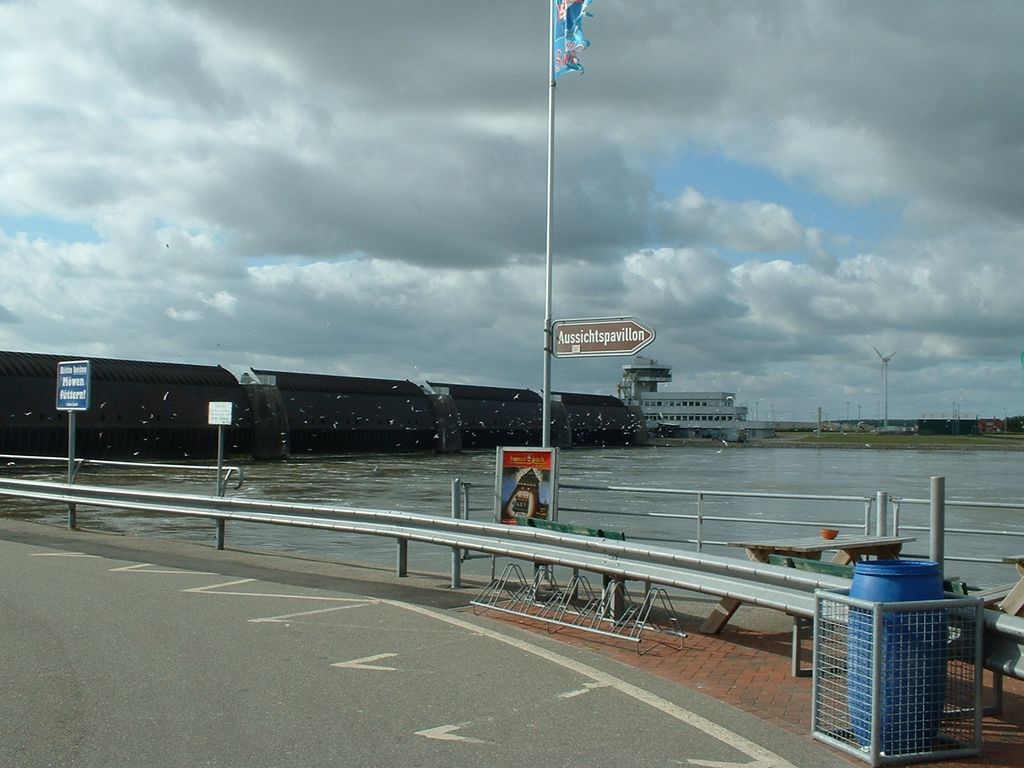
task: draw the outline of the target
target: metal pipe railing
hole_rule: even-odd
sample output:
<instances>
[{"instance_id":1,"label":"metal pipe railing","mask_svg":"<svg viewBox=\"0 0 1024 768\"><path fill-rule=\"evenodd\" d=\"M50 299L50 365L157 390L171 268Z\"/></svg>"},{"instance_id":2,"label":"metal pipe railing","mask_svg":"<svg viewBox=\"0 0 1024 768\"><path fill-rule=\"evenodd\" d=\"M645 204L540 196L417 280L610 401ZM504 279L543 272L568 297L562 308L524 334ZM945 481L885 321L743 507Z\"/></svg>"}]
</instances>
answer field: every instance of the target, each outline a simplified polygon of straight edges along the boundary
<instances>
[{"instance_id":1,"label":"metal pipe railing","mask_svg":"<svg viewBox=\"0 0 1024 768\"><path fill-rule=\"evenodd\" d=\"M232 476L236 477L233 489L237 490L241 488L245 480L242 468L238 466L211 466L195 464L161 463L154 463L80 458L76 457L73 461L73 465L68 482L74 482L83 466L113 466L117 467L166 470L170 469L190 471L222 473L218 489L225 489ZM10 467L20 461L39 463L67 464L67 457L39 456L15 454L0 454L0 460L4 460Z\"/></svg>"},{"instance_id":2,"label":"metal pipe railing","mask_svg":"<svg viewBox=\"0 0 1024 768\"><path fill-rule=\"evenodd\" d=\"M740 523L748 525L855 528L866 534L871 533L873 497L861 496L778 493L692 489L659 488L639 486L606 485L560 482L559 494L564 490L595 491L604 493L686 497L695 501L696 509L695 513L673 512L641 512L614 510L568 505L562 501L559 505L559 511L583 514L596 514L613 516L689 520L695 521L695 536L691 538L656 539L658 541L692 544L701 552L706 545L725 546L727 541L707 538L705 531L708 523ZM863 524L836 523L832 521L783 519L777 518L763 520L752 517L739 517L707 514L706 509L708 500L731 498L817 502L860 503L864 508Z\"/></svg>"}]
</instances>

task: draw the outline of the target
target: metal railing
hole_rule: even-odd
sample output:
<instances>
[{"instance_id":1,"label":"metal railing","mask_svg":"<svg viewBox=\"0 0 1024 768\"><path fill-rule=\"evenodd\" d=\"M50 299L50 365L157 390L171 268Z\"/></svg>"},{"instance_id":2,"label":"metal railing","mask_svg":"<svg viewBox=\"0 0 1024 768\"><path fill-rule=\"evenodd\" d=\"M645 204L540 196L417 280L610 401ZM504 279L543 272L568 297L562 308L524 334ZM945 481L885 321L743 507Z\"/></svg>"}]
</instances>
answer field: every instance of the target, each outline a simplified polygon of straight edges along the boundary
<instances>
[{"instance_id":1,"label":"metal railing","mask_svg":"<svg viewBox=\"0 0 1024 768\"><path fill-rule=\"evenodd\" d=\"M105 466L138 469L166 470L170 469L203 473L214 473L216 487L221 495L234 476L233 490L241 489L245 479L243 470L238 466L223 466L217 483L218 467L198 464L155 463L79 458L75 457L70 473L70 481L74 483L83 467L92 466ZM21 463L31 463L61 465L65 466L69 463L67 457L39 456L15 454L0 454L0 461L4 461L9 467Z\"/></svg>"},{"instance_id":2,"label":"metal railing","mask_svg":"<svg viewBox=\"0 0 1024 768\"><path fill-rule=\"evenodd\" d=\"M900 514L905 506L931 507L937 501L934 494L931 498L890 497L887 492L880 491L871 496L800 494L666 488L560 482L558 512L576 515L634 519L691 521L693 536L650 537L630 531L629 539L670 544L689 544L702 552L706 546L727 546L729 541L707 533L713 525L738 524L745 528L762 527L775 529L774 536L782 528L832 528L869 534L900 536L911 532L935 535L930 521L909 525ZM708 513L715 500L752 499L763 501L791 501L801 504L837 503L857 506L863 511L855 519L853 513L843 517L839 514L823 519L776 516L761 518L751 515L739 516ZM642 511L603 507L567 502L562 490L600 493L610 498L637 498L664 497L677 498L693 505L693 511ZM944 516L941 528L943 537L987 537L994 541L1008 537L1024 545L1024 530L954 526L948 526ZM1024 511L1024 503L944 499L944 484L940 490L942 506L951 508ZM1003 563L999 557L965 554L948 555L945 547L940 547L943 560L991 565ZM909 557L930 557L936 548L934 544L927 551ZM468 515L469 501L467 494L464 504Z\"/></svg>"},{"instance_id":3,"label":"metal railing","mask_svg":"<svg viewBox=\"0 0 1024 768\"><path fill-rule=\"evenodd\" d=\"M901 507L906 506L927 506L932 503L930 499L902 497L892 499L894 536L906 532L921 532L929 530L926 526L909 524L904 524L901 519ZM1008 537L1019 541L1024 539L1024 531L1001 528L971 528L946 526L944 530L947 535L978 537L982 536L997 537ZM981 502L965 500L944 499L945 508L981 509L986 510L999 509L1020 511L1024 512L1024 504L1008 502ZM1002 562L1001 558L993 557L953 555L946 554L944 559L954 561L996 564Z\"/></svg>"},{"instance_id":4,"label":"metal railing","mask_svg":"<svg viewBox=\"0 0 1024 768\"><path fill-rule=\"evenodd\" d=\"M694 544L699 552L706 545L727 545L728 541L706 538L705 533L705 523L741 523L745 525L756 525L851 528L859 530L866 534L870 533L874 501L872 497L836 495L811 495L776 493L657 488L638 486L602 485L561 482L559 486L559 494L564 490L596 491L604 493L667 496L686 498L696 503L696 511L692 513L610 510L559 504L559 511L573 513L656 519L674 519L695 521L695 532L693 538L656 539L664 542ZM748 516L738 517L708 514L705 505L706 499L721 499L734 498L810 502L832 502L861 504L863 508L863 524L839 523L832 521L781 519L762 520Z\"/></svg>"}]
</instances>

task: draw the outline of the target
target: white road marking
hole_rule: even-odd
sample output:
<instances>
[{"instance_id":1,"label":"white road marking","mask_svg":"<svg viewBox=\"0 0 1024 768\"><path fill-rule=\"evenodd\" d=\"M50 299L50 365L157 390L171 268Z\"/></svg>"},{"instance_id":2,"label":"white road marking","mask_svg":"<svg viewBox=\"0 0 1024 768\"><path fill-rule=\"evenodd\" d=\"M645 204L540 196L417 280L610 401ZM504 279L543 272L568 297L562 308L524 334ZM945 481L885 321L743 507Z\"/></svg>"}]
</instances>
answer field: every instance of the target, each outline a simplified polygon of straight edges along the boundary
<instances>
[{"instance_id":1,"label":"white road marking","mask_svg":"<svg viewBox=\"0 0 1024 768\"><path fill-rule=\"evenodd\" d=\"M470 723L443 725L415 732L415 735L423 736L430 739L452 741L456 741L475 744L485 744L486 742L475 738L457 735L453 732L469 724Z\"/></svg>"},{"instance_id":2,"label":"white road marking","mask_svg":"<svg viewBox=\"0 0 1024 768\"><path fill-rule=\"evenodd\" d=\"M319 609L271 617L250 619L247 621L250 623L287 623L287 620L298 617L325 613L362 607L369 605L375 604L375 601L364 601L347 605L337 606L329 608Z\"/></svg>"},{"instance_id":3,"label":"white road marking","mask_svg":"<svg viewBox=\"0 0 1024 768\"><path fill-rule=\"evenodd\" d=\"M340 662L331 664L332 667L351 669L381 671L398 671L393 667L387 667L369 663L397 656L397 653L382 653L345 662Z\"/></svg>"},{"instance_id":4,"label":"white road marking","mask_svg":"<svg viewBox=\"0 0 1024 768\"><path fill-rule=\"evenodd\" d=\"M245 593L231 593L211 592L211 590L219 589L223 587L235 586L256 581L255 579L241 579L227 582L182 590L183 592L213 594L247 594Z\"/></svg>"},{"instance_id":5,"label":"white road marking","mask_svg":"<svg viewBox=\"0 0 1024 768\"><path fill-rule=\"evenodd\" d=\"M44 553L32 553L28 556L37 557L71 557L94 558L98 558L102 556L76 552L46 552Z\"/></svg>"},{"instance_id":6,"label":"white road marking","mask_svg":"<svg viewBox=\"0 0 1024 768\"><path fill-rule=\"evenodd\" d=\"M568 699L577 697L585 694L589 692L589 690L585 688L583 689L579 689L558 694L558 698L564 699Z\"/></svg>"},{"instance_id":7,"label":"white road marking","mask_svg":"<svg viewBox=\"0 0 1024 768\"><path fill-rule=\"evenodd\" d=\"M235 596L291 599L302 600L351 603L355 602L367 603L366 598L347 598L331 596L300 594L270 593L257 592L227 591L224 588L258 581L254 579L241 579L227 582L182 590L182 592L223 596Z\"/></svg>"},{"instance_id":8,"label":"white road marking","mask_svg":"<svg viewBox=\"0 0 1024 768\"><path fill-rule=\"evenodd\" d=\"M212 576L218 574L211 572L198 572L189 570L175 569L166 570L153 568L153 564L145 563L139 563L137 564L109 569L112 572L125 572L154 574L177 575L207 575Z\"/></svg>"},{"instance_id":9,"label":"white road marking","mask_svg":"<svg viewBox=\"0 0 1024 768\"><path fill-rule=\"evenodd\" d=\"M516 648L566 668L654 708L675 719L699 730L751 758L754 764L743 764L751 768L796 768L789 761L742 736L699 715L683 708L650 692L591 666L521 640L424 607L385 599L386 604L421 614ZM708 766L712 763L687 760L691 764Z\"/></svg>"}]
</instances>

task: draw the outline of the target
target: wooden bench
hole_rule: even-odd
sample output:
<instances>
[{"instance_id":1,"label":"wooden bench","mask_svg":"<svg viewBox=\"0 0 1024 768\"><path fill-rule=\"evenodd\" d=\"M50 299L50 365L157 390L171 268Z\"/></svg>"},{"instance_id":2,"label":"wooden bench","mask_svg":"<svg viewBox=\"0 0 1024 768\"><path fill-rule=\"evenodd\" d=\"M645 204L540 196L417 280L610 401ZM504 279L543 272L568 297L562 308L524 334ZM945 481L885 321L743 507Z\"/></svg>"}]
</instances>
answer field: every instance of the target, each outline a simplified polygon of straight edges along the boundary
<instances>
[{"instance_id":1,"label":"wooden bench","mask_svg":"<svg viewBox=\"0 0 1024 768\"><path fill-rule=\"evenodd\" d=\"M842 564L786 555L772 554L768 556L768 563L818 573L853 579L854 564ZM955 577L942 580L944 591L959 596L964 596L968 594L967 584ZM974 596L980 596L977 592Z\"/></svg>"}]
</instances>

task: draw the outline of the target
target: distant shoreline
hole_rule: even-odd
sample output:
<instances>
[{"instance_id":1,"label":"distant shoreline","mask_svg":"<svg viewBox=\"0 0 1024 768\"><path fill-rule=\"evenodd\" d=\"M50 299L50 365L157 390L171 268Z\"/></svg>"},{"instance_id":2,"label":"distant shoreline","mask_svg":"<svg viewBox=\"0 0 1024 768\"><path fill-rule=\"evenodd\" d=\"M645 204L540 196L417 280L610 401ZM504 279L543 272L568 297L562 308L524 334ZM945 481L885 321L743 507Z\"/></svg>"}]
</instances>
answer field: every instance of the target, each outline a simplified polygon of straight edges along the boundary
<instances>
[{"instance_id":1,"label":"distant shoreline","mask_svg":"<svg viewBox=\"0 0 1024 768\"><path fill-rule=\"evenodd\" d=\"M784 434L769 438L749 439L743 442L731 442L726 445L729 449L746 448L844 449L855 450L931 450L960 451L1004 451L1009 452L1024 451L1024 438L993 438L982 436L948 436L882 435L866 433L827 433L819 436L812 434ZM696 438L652 438L650 445L662 447L688 447L723 448L723 442L718 439Z\"/></svg>"}]
</instances>

